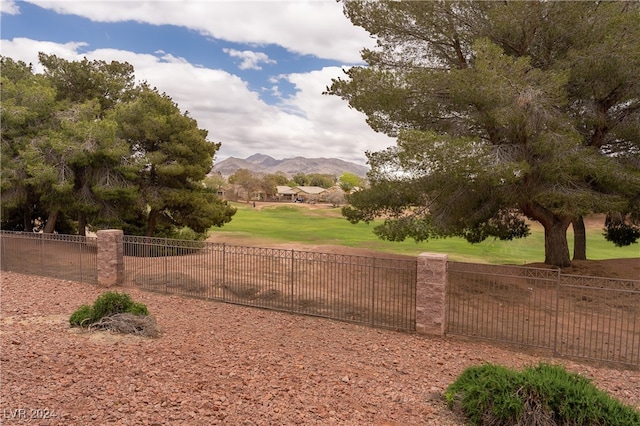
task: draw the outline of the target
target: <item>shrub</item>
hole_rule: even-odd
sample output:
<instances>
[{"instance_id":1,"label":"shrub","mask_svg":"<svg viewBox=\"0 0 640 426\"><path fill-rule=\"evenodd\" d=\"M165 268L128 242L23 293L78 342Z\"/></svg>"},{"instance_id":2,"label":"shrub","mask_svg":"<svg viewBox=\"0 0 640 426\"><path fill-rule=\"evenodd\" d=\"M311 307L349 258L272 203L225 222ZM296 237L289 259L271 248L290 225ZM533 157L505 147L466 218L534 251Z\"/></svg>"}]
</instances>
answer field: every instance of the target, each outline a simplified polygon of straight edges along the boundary
<instances>
[{"instance_id":1,"label":"shrub","mask_svg":"<svg viewBox=\"0 0 640 426\"><path fill-rule=\"evenodd\" d=\"M72 326L81 326L90 324L92 322L93 314L93 308L87 304L81 306L72 314L69 321Z\"/></svg>"},{"instance_id":2,"label":"shrub","mask_svg":"<svg viewBox=\"0 0 640 426\"><path fill-rule=\"evenodd\" d=\"M104 317L114 315L114 314L128 312L133 307L134 303L130 296L126 293L110 292L105 292L97 298L93 305L94 315L94 322Z\"/></svg>"},{"instance_id":3,"label":"shrub","mask_svg":"<svg viewBox=\"0 0 640 426\"><path fill-rule=\"evenodd\" d=\"M516 424L547 425L568 425L583 426L600 424L613 425L640 425L640 412L612 398L604 392L599 390L586 377L567 372L563 367L543 364L517 372L497 365L488 364L468 368L446 389L445 398L450 408L460 410L473 425L512 425Z\"/></svg>"},{"instance_id":4,"label":"shrub","mask_svg":"<svg viewBox=\"0 0 640 426\"><path fill-rule=\"evenodd\" d=\"M88 326L97 322L104 318L123 313L128 313L139 316L148 316L149 314L146 305L134 302L128 294L108 291L102 294L94 301L93 306L83 305L72 314L69 321L72 326Z\"/></svg>"},{"instance_id":5,"label":"shrub","mask_svg":"<svg viewBox=\"0 0 640 426\"><path fill-rule=\"evenodd\" d=\"M149 315L147 307L144 304L140 303L133 303L133 305L127 311L128 313L139 316L147 316Z\"/></svg>"}]
</instances>

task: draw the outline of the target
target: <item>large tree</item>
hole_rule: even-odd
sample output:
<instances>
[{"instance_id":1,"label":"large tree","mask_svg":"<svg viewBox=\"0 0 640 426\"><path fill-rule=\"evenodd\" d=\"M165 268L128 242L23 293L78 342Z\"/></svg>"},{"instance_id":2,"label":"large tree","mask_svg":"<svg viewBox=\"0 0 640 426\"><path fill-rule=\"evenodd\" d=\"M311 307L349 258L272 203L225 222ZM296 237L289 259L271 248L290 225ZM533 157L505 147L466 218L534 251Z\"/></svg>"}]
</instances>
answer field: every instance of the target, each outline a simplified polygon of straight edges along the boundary
<instances>
[{"instance_id":1,"label":"large tree","mask_svg":"<svg viewBox=\"0 0 640 426\"><path fill-rule=\"evenodd\" d=\"M31 141L43 132L48 131L54 114L56 91L43 76L33 74L32 66L3 57L0 62L1 70L1 94L0 121L2 125L0 161L1 165L0 198L3 225L8 224L10 228L29 231L33 229L33 215L38 216L38 205L40 189L29 181L29 166L23 154Z\"/></svg>"},{"instance_id":2,"label":"large tree","mask_svg":"<svg viewBox=\"0 0 640 426\"><path fill-rule=\"evenodd\" d=\"M640 183L638 164L626 159L638 157L640 91L640 5L636 2L399 2L351 0L343 3L346 16L377 38L378 48L361 53L368 66L349 68L346 79L335 79L327 92L345 98L351 106L365 113L370 127L398 138L397 146L381 152L368 153L370 188L350 196L352 207L343 210L350 221L370 220L383 214L388 219L375 231L384 238L395 239L461 235L474 243L492 235L504 239L527 236L528 230L523 215L542 224L545 230L545 263L558 266L570 265L566 232L570 224L579 230L583 215L597 212L629 211L639 193Z\"/></svg>"},{"instance_id":3,"label":"large tree","mask_svg":"<svg viewBox=\"0 0 640 426\"><path fill-rule=\"evenodd\" d=\"M602 154L617 159L623 167L640 168L640 19L637 2L584 2L563 10L566 19L557 19L555 33L562 34L565 40L558 46L555 60L547 60L538 49L531 49L532 55L540 66L563 68L569 70L569 80L566 88L569 100L568 112L576 121L576 127L582 138L582 143ZM629 203L621 212L626 218L636 222L640 213L640 194L625 185L620 191L628 196ZM573 222L575 238L574 259L586 259L585 229L582 217L578 216Z\"/></svg>"},{"instance_id":4,"label":"large tree","mask_svg":"<svg viewBox=\"0 0 640 426\"><path fill-rule=\"evenodd\" d=\"M118 135L129 144L131 151L130 161L135 163L138 173L136 180L141 195L132 209L144 223L142 227L146 236L154 236L159 228L187 226L198 233L203 233L212 226L221 226L231 220L236 211L219 199L213 190L206 188L203 181L213 165L213 157L221 145L207 140L207 130L197 128L197 122L186 113L182 113L175 102L169 96L143 84L137 91L132 101L121 104L114 108L111 118L118 124Z\"/></svg>"},{"instance_id":5,"label":"large tree","mask_svg":"<svg viewBox=\"0 0 640 426\"><path fill-rule=\"evenodd\" d=\"M163 236L170 236L180 227L187 226L201 235L210 227L228 222L235 211L202 184L220 144L208 142L206 131L197 128L195 120L182 113L171 99L144 85L133 87L133 67L125 63L83 60L71 62L49 55L40 54L45 73L36 75L30 66L2 57L2 167L1 192L3 228L30 230L38 216L44 220L44 232L76 232L83 234L88 224L96 228L121 227L129 234L153 235L161 228Z\"/></svg>"},{"instance_id":6,"label":"large tree","mask_svg":"<svg viewBox=\"0 0 640 426\"><path fill-rule=\"evenodd\" d=\"M229 176L228 181L230 184L237 185L243 189L246 198L246 202L249 203L256 193L262 189L262 184L260 176L248 169L240 168L236 172Z\"/></svg>"},{"instance_id":7,"label":"large tree","mask_svg":"<svg viewBox=\"0 0 640 426\"><path fill-rule=\"evenodd\" d=\"M64 212L76 218L78 233L83 236L89 221L106 223L116 221L123 209L114 208L114 200L120 200L116 205L127 204L137 198L136 188L128 179L133 171L123 161L128 155L128 145L116 136L116 124L105 117L115 106L130 99L134 85L134 69L130 64L114 61L110 62L95 60L68 61L57 56L40 53L39 60L45 69L45 76L55 88L58 103L56 115L57 125L45 136L31 144L36 153L48 153L50 158L42 158L44 164L58 171L58 181L44 182L53 189L54 196L50 199L49 215L44 232L53 232L59 214ZM41 178L36 172L35 178ZM62 192L54 189L61 188Z\"/></svg>"},{"instance_id":8,"label":"large tree","mask_svg":"<svg viewBox=\"0 0 640 426\"><path fill-rule=\"evenodd\" d=\"M77 219L75 229L84 236L89 215L93 221L119 215L109 207L115 191L119 198L135 199L135 195L121 175L122 161L129 153L125 143L115 137L115 124L104 119L104 113L127 93L132 83L132 66L115 62L91 61L70 62L51 55L39 54L40 61L45 68L45 74L35 75L31 68L22 64L21 73L11 58L3 58L2 66L3 78L3 181L3 215L8 226L11 216L19 212L24 217L21 229L30 230L38 215L42 217L45 232L61 231L71 232L70 219Z\"/></svg>"}]
</instances>

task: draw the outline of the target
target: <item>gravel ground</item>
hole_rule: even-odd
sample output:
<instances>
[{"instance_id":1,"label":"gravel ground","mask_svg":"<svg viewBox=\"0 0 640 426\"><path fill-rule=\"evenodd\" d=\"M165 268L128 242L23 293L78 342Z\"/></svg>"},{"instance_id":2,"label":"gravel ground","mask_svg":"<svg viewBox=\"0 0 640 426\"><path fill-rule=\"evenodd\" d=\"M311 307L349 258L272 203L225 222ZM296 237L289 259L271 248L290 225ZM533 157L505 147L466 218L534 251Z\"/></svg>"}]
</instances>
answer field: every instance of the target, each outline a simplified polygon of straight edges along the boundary
<instances>
[{"instance_id":1,"label":"gravel ground","mask_svg":"<svg viewBox=\"0 0 640 426\"><path fill-rule=\"evenodd\" d=\"M481 343L452 338L434 338L233 305L125 289L135 300L145 303L163 331L161 338L150 339L99 332L81 332L68 326L69 315L82 304L91 304L102 290L90 285L3 272L1 278L0 424L121 425L216 425L462 425L464 420L447 409L441 396L445 388L468 366L490 362L516 368L551 360L592 379L597 385L623 401L640 408L640 373L542 357Z\"/></svg>"}]
</instances>

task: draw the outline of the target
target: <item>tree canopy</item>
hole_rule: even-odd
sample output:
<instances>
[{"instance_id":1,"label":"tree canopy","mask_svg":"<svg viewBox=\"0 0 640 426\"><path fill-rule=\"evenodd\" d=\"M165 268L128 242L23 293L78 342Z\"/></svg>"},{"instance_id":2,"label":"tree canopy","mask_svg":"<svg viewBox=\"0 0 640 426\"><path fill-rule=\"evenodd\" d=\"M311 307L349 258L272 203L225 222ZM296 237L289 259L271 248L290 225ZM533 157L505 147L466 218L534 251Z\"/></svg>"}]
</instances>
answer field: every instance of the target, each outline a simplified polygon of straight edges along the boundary
<instances>
[{"instance_id":1,"label":"tree canopy","mask_svg":"<svg viewBox=\"0 0 640 426\"><path fill-rule=\"evenodd\" d=\"M545 263L562 267L571 264L566 233L571 223L578 230L584 214L618 212L625 215L640 212L640 5L636 2L429 2L345 0L345 16L377 38L377 48L361 52L368 65L347 69L345 78L334 79L327 92L347 100L352 107L366 114L369 125L375 130L397 137L397 145L381 152L368 152L370 188L350 195L351 206L342 211L353 222L384 216L385 222L374 230L379 236L396 241L409 237L419 240L444 236L462 236L475 243L489 237L505 239L525 237L529 233L525 218L541 223L545 230Z\"/></svg>"},{"instance_id":2,"label":"tree canopy","mask_svg":"<svg viewBox=\"0 0 640 426\"><path fill-rule=\"evenodd\" d=\"M122 227L127 234L172 236L180 227L188 227L202 236L211 226L220 226L229 221L235 212L202 184L220 144L207 141L207 132L197 127L196 121L181 112L171 98L144 84L135 86L132 66L126 63L82 60L73 62L41 53L38 57L46 72L35 75L30 66L5 57L1 58L2 76L2 228L31 231L36 221L42 221L44 232L77 232L83 235L86 228Z\"/></svg>"},{"instance_id":3,"label":"tree canopy","mask_svg":"<svg viewBox=\"0 0 640 426\"><path fill-rule=\"evenodd\" d=\"M260 176L256 174L248 169L238 169L235 173L229 176L228 181L230 184L239 185L245 192L246 202L249 203L256 192L262 189L262 182Z\"/></svg>"},{"instance_id":4,"label":"tree canopy","mask_svg":"<svg viewBox=\"0 0 640 426\"><path fill-rule=\"evenodd\" d=\"M364 185L364 181L365 180L353 173L348 172L344 172L338 180L339 185L342 191L349 193L356 188L360 188Z\"/></svg>"},{"instance_id":5,"label":"tree canopy","mask_svg":"<svg viewBox=\"0 0 640 426\"><path fill-rule=\"evenodd\" d=\"M316 186L321 187L326 189L332 187L336 182L336 176L329 174L313 173L307 174L300 172L294 175L291 180L290 185L295 186Z\"/></svg>"}]
</instances>

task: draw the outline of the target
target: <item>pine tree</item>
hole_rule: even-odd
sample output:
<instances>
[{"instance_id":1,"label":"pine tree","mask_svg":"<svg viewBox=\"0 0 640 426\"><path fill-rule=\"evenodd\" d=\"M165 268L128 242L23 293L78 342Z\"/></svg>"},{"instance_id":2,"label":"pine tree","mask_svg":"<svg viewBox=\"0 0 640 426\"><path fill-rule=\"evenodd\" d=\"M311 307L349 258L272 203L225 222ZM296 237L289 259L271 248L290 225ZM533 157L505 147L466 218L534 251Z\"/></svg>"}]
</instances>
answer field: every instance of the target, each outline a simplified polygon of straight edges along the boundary
<instances>
[{"instance_id":1,"label":"pine tree","mask_svg":"<svg viewBox=\"0 0 640 426\"><path fill-rule=\"evenodd\" d=\"M631 210L640 193L640 170L637 163L640 144L640 7L637 2L373 2L356 0L344 2L345 15L378 39L378 48L361 53L368 66L349 68L344 79L335 79L327 92L341 97L366 115L371 128L398 137L397 146L381 152L368 153L371 188L352 195L344 214L353 222L385 215L388 219L376 231L382 238L397 239L460 235L475 243L491 236L507 239L528 235L525 217L541 223L545 230L545 263L562 267L570 264L566 232L571 223L578 230L584 214Z\"/></svg>"}]
</instances>

